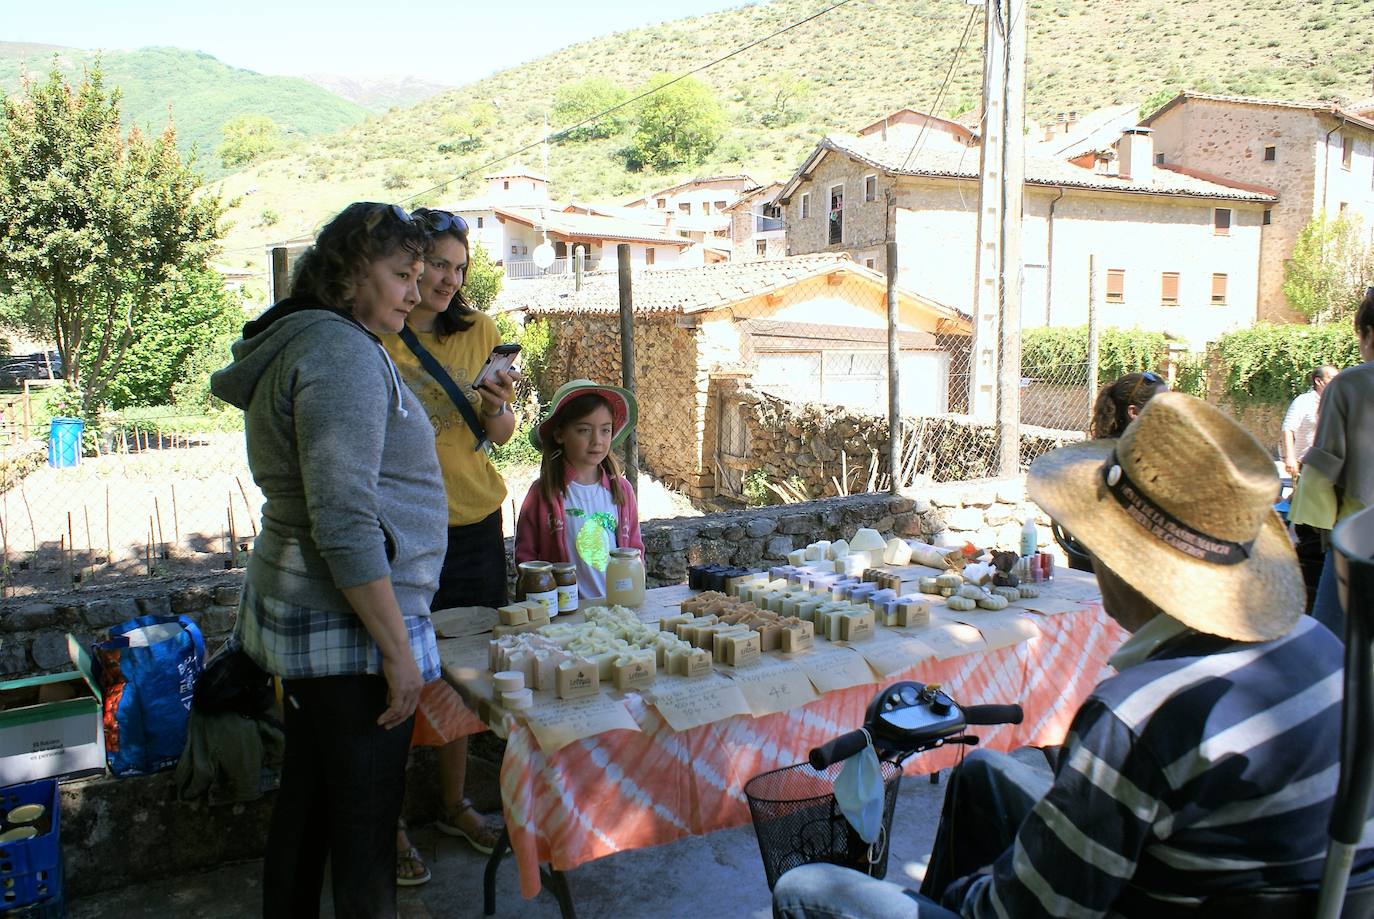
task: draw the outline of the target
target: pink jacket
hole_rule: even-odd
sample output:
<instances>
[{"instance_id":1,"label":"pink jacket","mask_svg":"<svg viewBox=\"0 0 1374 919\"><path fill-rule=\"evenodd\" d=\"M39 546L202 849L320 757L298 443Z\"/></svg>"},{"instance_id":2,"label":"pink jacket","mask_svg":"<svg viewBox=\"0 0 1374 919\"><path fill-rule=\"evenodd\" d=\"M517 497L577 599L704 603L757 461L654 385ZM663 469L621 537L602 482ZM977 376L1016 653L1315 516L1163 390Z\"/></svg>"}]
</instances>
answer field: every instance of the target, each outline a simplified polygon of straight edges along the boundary
<instances>
[{"instance_id":1,"label":"pink jacket","mask_svg":"<svg viewBox=\"0 0 1374 919\"><path fill-rule=\"evenodd\" d=\"M538 560L556 562L570 562L564 535L566 528L563 499L550 503L544 497L537 479L531 486L524 501L516 524L515 551L515 562ZM616 546L624 548L637 548L644 551L638 518L636 495L623 475L618 480L622 495L623 504L619 508L616 536ZM603 472L601 484L610 489L609 477Z\"/></svg>"}]
</instances>

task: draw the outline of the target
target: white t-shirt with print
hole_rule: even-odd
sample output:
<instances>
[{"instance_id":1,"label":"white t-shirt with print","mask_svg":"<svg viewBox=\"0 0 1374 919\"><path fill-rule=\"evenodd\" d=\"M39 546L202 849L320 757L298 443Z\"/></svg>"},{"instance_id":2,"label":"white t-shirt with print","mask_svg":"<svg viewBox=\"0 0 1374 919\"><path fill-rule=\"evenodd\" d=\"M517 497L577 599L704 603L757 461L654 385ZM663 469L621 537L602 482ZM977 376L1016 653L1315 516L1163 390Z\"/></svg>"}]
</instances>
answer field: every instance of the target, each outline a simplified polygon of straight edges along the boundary
<instances>
[{"instance_id":1,"label":"white t-shirt with print","mask_svg":"<svg viewBox=\"0 0 1374 919\"><path fill-rule=\"evenodd\" d=\"M569 559L576 562L580 596L585 597L606 597L605 574L610 550L617 547L616 533L618 518L618 509L608 488L599 483L587 485L569 481L565 494L564 506L566 547Z\"/></svg>"}]
</instances>

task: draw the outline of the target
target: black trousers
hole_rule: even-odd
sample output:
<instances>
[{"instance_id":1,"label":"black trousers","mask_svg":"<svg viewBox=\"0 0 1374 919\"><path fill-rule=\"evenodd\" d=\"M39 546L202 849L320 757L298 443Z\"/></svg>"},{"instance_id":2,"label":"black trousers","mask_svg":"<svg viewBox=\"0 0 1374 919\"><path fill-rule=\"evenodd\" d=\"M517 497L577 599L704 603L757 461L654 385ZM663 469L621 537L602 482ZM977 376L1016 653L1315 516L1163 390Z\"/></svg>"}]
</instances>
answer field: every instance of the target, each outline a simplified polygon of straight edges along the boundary
<instances>
[{"instance_id":1,"label":"black trousers","mask_svg":"<svg viewBox=\"0 0 1374 919\"><path fill-rule=\"evenodd\" d=\"M507 604L507 562L502 524L502 513L499 508L479 522L448 528L448 542L438 590L431 604L432 610L471 606L498 608Z\"/></svg>"},{"instance_id":2,"label":"black trousers","mask_svg":"<svg viewBox=\"0 0 1374 919\"><path fill-rule=\"evenodd\" d=\"M395 834L404 794L406 765L414 718L388 731L375 723L387 704L387 684L381 676L361 675L284 681L286 748L281 784L274 810L265 854L263 916L272 919L313 919L318 916L326 862L330 863L334 914L339 919L390 919L396 915L395 864Z\"/></svg>"}]
</instances>

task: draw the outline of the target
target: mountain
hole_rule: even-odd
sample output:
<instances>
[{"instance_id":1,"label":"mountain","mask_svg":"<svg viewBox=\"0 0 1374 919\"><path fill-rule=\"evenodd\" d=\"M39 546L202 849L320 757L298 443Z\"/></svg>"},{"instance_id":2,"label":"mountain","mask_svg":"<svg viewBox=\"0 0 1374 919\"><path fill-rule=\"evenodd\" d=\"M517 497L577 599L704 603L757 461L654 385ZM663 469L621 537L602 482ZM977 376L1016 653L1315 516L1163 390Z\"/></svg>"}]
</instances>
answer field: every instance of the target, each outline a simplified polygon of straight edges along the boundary
<instances>
[{"instance_id":1,"label":"mountain","mask_svg":"<svg viewBox=\"0 0 1374 919\"><path fill-rule=\"evenodd\" d=\"M355 103L374 113L383 113L393 108L402 108L414 105L450 88L449 86L406 76L366 78L352 78L344 76L327 74L307 74L303 78L338 96Z\"/></svg>"},{"instance_id":2,"label":"mountain","mask_svg":"<svg viewBox=\"0 0 1374 919\"><path fill-rule=\"evenodd\" d=\"M198 151L200 167L209 176L223 175L215 150L221 142L221 125L239 114L266 114L281 126L287 138L308 138L332 133L368 118L365 108L298 77L269 76L227 65L205 53L156 46L133 51L92 51L47 45L0 42L0 92L15 92L24 72L40 78L49 71L54 55L67 78L76 80L99 56L107 85L121 89L121 113L126 128L136 125L159 133L167 122L169 106L178 132L178 146L185 152Z\"/></svg>"},{"instance_id":3,"label":"mountain","mask_svg":"<svg viewBox=\"0 0 1374 919\"><path fill-rule=\"evenodd\" d=\"M656 73L682 73L831 5L832 0L775 0L609 35L581 43L309 143L291 153L225 179L220 187L239 204L232 210L227 259L261 266L264 243L309 232L348 201L364 199L438 203L474 194L490 162L537 141L559 85L596 74L629 88L639 88ZM729 124L723 141L705 162L667 176L628 170L620 152L628 142L629 128L609 139L552 145L548 169L555 197L605 199L641 193L691 175L747 172L761 181L790 176L819 137L827 132L851 131L902 105L952 114L975 107L981 87L982 8L943 0L869 0L845 5L699 74L726 108ZM1184 88L1289 99L1369 96L1368 48L1374 43L1374 0L1134 0L1089 4L1069 0L1031 0L1029 4L1028 105L1030 117L1045 122L1059 112L1160 99ZM802 87L799 118L781 127L762 125L759 99L788 84ZM968 42L937 105L935 98L968 25ZM517 160L542 169L537 145ZM512 57L519 58L518 30L511 30Z\"/></svg>"}]
</instances>

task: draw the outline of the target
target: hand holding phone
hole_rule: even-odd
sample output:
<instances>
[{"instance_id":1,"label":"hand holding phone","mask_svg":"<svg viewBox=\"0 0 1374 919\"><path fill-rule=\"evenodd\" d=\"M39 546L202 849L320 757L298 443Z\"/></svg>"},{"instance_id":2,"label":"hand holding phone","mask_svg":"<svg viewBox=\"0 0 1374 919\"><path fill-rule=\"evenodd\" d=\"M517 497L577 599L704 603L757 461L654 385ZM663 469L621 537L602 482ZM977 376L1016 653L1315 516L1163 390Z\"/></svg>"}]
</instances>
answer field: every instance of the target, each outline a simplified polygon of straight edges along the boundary
<instances>
[{"instance_id":1,"label":"hand holding phone","mask_svg":"<svg viewBox=\"0 0 1374 919\"><path fill-rule=\"evenodd\" d=\"M473 387L480 388L498 372L509 372L522 348L519 344L497 344L492 351L474 380Z\"/></svg>"}]
</instances>

